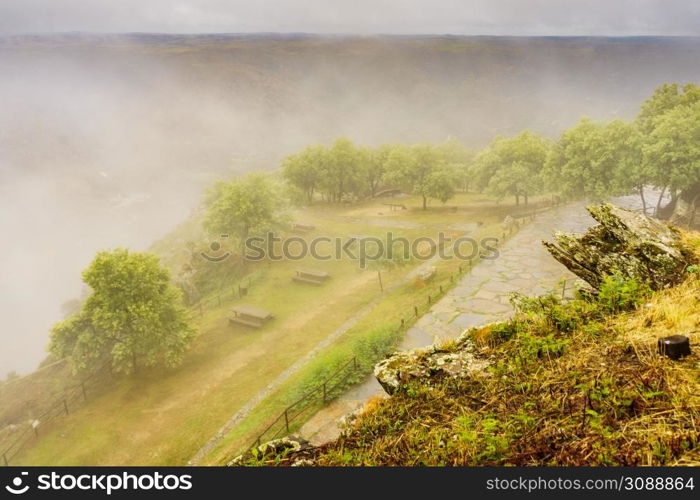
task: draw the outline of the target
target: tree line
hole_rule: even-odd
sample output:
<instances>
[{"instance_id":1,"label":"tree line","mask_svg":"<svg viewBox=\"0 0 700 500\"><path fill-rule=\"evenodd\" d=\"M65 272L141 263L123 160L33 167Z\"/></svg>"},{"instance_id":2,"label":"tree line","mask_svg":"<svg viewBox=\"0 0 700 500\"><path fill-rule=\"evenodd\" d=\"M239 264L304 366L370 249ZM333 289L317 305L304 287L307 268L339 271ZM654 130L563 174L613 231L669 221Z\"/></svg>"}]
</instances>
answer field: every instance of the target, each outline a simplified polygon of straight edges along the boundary
<instances>
[{"instance_id":1,"label":"tree line","mask_svg":"<svg viewBox=\"0 0 700 500\"><path fill-rule=\"evenodd\" d=\"M381 187L390 186L421 196L425 209L429 198L445 202L451 198L460 182L464 181L474 154L457 141L448 141L437 146L429 143L407 145L399 143L382 145L375 147L355 145L349 138L341 137L329 147L318 145L309 146L297 153L288 156L282 160L282 174L290 186L293 199L311 204L316 196L327 202L337 202L374 197Z\"/></svg>"},{"instance_id":2,"label":"tree line","mask_svg":"<svg viewBox=\"0 0 700 500\"><path fill-rule=\"evenodd\" d=\"M652 202L659 206L665 194L671 197L673 207L678 203L693 204L700 195L700 87L694 84L679 85L674 83L661 85L643 104L637 117L629 122L621 119L600 123L585 117L554 141L528 130L513 137L497 137L481 151L473 151L454 139L435 145L428 143L409 145L398 143L373 147L356 145L347 138L339 138L331 146L313 145L282 159L282 175L289 185L293 200L312 204L316 198L329 202L374 197L381 188L392 187L420 196L424 210L430 198L446 203L460 189L472 189L490 194L500 199L510 195L517 204L527 203L530 196L546 192L558 193L565 199L585 198L598 201L621 194L639 193L645 208ZM653 186L660 190L660 197L654 201L644 199L644 187Z\"/></svg>"}]
</instances>

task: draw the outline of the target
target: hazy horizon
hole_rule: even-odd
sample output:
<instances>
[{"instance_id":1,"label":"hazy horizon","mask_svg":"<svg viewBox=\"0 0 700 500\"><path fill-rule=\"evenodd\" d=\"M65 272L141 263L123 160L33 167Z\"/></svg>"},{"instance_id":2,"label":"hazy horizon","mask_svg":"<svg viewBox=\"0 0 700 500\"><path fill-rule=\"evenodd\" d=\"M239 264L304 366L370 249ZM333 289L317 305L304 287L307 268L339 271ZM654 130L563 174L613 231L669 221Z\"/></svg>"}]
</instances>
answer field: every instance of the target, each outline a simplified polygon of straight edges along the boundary
<instances>
[{"instance_id":1,"label":"hazy horizon","mask_svg":"<svg viewBox=\"0 0 700 500\"><path fill-rule=\"evenodd\" d=\"M605 38L447 36L443 35L333 36L318 34L310 41L287 34L181 36L173 33L153 37L124 34L99 43L54 33L32 40L11 35L0 40L0 109L0 229L8 242L1 268L0 311L5 321L0 358L0 378L10 370L31 371L46 354L49 327L63 316L62 304L82 294L80 274L97 250L124 245L141 251L184 219L199 201L203 188L214 180L252 169L276 170L279 158L310 143L327 142L343 134L360 143L441 141L453 136L471 147L482 147L497 134L512 135L526 128L553 137L586 114L594 119L633 118L642 100L664 81L700 81L697 37L670 37L661 43L631 38L606 42Z\"/></svg>"},{"instance_id":2,"label":"hazy horizon","mask_svg":"<svg viewBox=\"0 0 700 500\"><path fill-rule=\"evenodd\" d=\"M146 3L135 0L123 0L119 2L95 2L88 0L10 0L0 5L0 34L19 33L82 31L92 32L239 33L303 32L310 33L370 33L417 34L450 33L468 35L640 35L700 35L700 5L689 0L575 0L564 2L553 0L472 0L467 2L458 0L357 0L353 2L338 0L263 0L253 3L237 0L153 0Z\"/></svg>"}]
</instances>

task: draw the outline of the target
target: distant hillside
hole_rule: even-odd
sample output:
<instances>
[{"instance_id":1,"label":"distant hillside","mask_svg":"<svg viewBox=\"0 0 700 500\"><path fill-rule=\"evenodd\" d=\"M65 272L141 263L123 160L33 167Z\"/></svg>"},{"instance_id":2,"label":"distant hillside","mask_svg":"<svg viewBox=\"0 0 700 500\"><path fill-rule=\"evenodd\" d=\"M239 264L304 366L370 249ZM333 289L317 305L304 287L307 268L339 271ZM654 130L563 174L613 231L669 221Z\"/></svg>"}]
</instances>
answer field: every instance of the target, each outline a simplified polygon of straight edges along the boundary
<instances>
[{"instance_id":1,"label":"distant hillside","mask_svg":"<svg viewBox=\"0 0 700 500\"><path fill-rule=\"evenodd\" d=\"M143 155L183 167L208 170L251 156L273 158L313 141L330 140L341 133L366 142L441 140L450 134L478 147L498 134L513 134L527 127L553 136L586 113L595 118L632 117L641 102L658 84L668 81L698 81L700 38L538 38L390 36L382 37L355 37L219 35L191 36L134 34L118 36L68 35L53 37L13 37L0 42L0 61L18 78L46 74L56 89L74 93L77 101L71 111L95 111L96 133L112 131ZM61 153L89 157L95 143L83 147L80 136L68 135ZM41 143L56 153L54 141L71 131L53 129L49 120ZM27 112L14 115L14 134L34 133L17 126L40 115ZM118 103L118 114L105 124L100 115ZM12 135L3 134L3 144L13 152ZM24 102L9 102L30 111Z\"/></svg>"},{"instance_id":2,"label":"distant hillside","mask_svg":"<svg viewBox=\"0 0 700 500\"><path fill-rule=\"evenodd\" d=\"M363 143L441 141L450 135L478 148L498 134L514 134L527 127L552 136L587 114L595 118L632 117L645 97L663 81L700 81L700 38L525 38L421 36L208 35L192 36L145 34L107 35L68 34L64 35L5 37L0 42L0 196L18 217L0 220L0 231L22 244L11 246L0 272L12 286L12 300L0 310L7 330L18 338L0 358L0 374L13 369L26 370L41 358L49 325L60 317L60 305L80 294L79 273L97 249L120 245L143 248L185 218L211 180L247 170L277 168L281 156L310 143L328 141L343 134ZM16 263L33 261L31 268Z\"/></svg>"}]
</instances>

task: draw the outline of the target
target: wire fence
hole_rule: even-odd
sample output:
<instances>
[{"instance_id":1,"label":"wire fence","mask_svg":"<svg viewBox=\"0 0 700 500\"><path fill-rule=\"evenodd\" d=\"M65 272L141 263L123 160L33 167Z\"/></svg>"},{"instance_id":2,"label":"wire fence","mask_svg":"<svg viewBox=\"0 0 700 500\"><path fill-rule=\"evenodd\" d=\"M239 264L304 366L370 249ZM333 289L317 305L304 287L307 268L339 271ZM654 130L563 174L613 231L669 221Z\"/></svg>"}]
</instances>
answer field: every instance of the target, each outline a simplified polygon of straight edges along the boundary
<instances>
[{"instance_id":1,"label":"wire fence","mask_svg":"<svg viewBox=\"0 0 700 500\"><path fill-rule=\"evenodd\" d=\"M256 437L243 453L244 457L264 443L289 435L295 429L302 416L311 415L313 410L317 411L323 407L340 393L346 380L361 368L356 356L339 368L317 386L305 393L302 397L287 407L269 424ZM412 311L413 320L417 319L428 311L433 304L442 297L449 287L454 284L474 267L479 259L470 259L465 265L460 264L456 271L449 273L449 280L444 285L437 285L435 290L427 295L427 300L419 305L414 305ZM538 214L552 207L559 205L559 200L532 206L530 211L521 214L517 217L513 217L515 222L503 227L499 240L499 247L526 224L535 220ZM573 291L569 284L574 278L563 277L561 281L561 296L562 302ZM408 327L411 320L401 317L398 329L403 331ZM559 294L557 289L552 293Z\"/></svg>"},{"instance_id":2,"label":"wire fence","mask_svg":"<svg viewBox=\"0 0 700 500\"><path fill-rule=\"evenodd\" d=\"M242 278L229 286L222 286L216 292L211 292L208 296L201 299L190 307L192 311L200 316L204 316L206 310L221 307L228 301L237 300L247 296L250 290L256 283L262 279L263 271L257 271Z\"/></svg>"},{"instance_id":3,"label":"wire fence","mask_svg":"<svg viewBox=\"0 0 700 500\"><path fill-rule=\"evenodd\" d=\"M342 386L346 379L359 369L357 358L354 357L336 370L320 384L290 405L273 420L256 438L244 454L250 453L252 449L260 446L265 443L289 434L295 422L299 420L302 415L307 414L312 410L326 405L336 394L336 389Z\"/></svg>"},{"instance_id":4,"label":"wire fence","mask_svg":"<svg viewBox=\"0 0 700 500\"><path fill-rule=\"evenodd\" d=\"M24 420L20 423L8 425L4 428L0 437L0 465L9 466L26 445L31 441L39 438L45 428L51 423L71 413L87 401L90 395L96 393L98 388L102 386L106 375L110 371L102 369L98 371L67 388L60 394L51 398L49 403L40 411L32 414L31 418Z\"/></svg>"}]
</instances>

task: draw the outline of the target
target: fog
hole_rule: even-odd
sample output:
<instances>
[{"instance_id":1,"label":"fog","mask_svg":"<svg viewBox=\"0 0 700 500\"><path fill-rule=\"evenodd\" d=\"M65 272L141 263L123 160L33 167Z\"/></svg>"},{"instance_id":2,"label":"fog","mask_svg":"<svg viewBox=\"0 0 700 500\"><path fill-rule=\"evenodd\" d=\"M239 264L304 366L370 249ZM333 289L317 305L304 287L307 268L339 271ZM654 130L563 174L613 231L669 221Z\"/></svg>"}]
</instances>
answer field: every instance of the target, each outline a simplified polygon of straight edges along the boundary
<instances>
[{"instance_id":1,"label":"fog","mask_svg":"<svg viewBox=\"0 0 700 500\"><path fill-rule=\"evenodd\" d=\"M0 265L0 342L0 377L10 370L31 371L46 354L49 327L65 313L63 304L85 293L79 276L97 250L123 245L141 251L188 216L199 202L202 191L211 181L254 169L276 169L283 155L313 142L328 142L341 134L364 143L440 141L453 136L473 147L481 147L497 134L514 134L527 127L553 137L585 114L597 119L634 116L641 100L663 81L698 81L698 39L532 39L404 37L111 36L63 35L0 38L0 231L4 249Z\"/></svg>"},{"instance_id":2,"label":"fog","mask_svg":"<svg viewBox=\"0 0 700 500\"><path fill-rule=\"evenodd\" d=\"M348 33L436 33L506 35L695 35L699 33L700 6L692 0L488 0L287 0L148 0L97 1L93 0L5 0L0 5L0 33L87 31L92 32L164 32L172 33L273 32Z\"/></svg>"}]
</instances>

